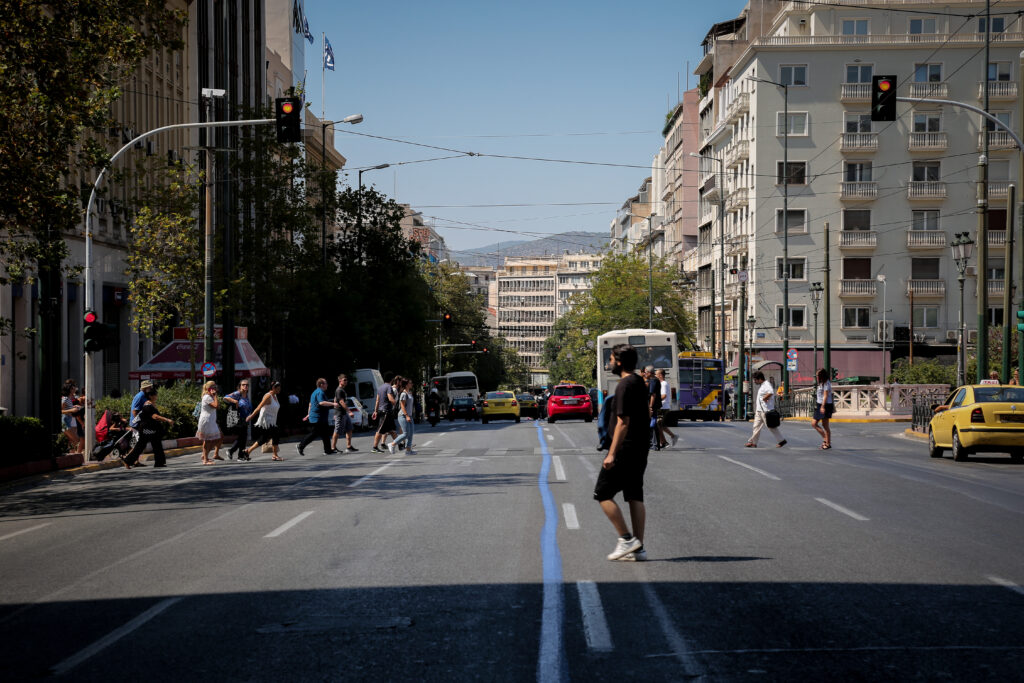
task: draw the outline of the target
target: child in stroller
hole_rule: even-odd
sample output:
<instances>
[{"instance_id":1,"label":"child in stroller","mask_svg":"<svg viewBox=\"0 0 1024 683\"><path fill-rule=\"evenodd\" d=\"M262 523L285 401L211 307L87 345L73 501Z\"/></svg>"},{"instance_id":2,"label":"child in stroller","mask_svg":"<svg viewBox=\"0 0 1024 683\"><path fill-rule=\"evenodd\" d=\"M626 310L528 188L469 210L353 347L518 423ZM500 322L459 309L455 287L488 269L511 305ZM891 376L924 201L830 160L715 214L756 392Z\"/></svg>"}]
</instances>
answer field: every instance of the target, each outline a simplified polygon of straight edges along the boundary
<instances>
[{"instance_id":1,"label":"child in stroller","mask_svg":"<svg viewBox=\"0 0 1024 683\"><path fill-rule=\"evenodd\" d=\"M95 430L97 444L94 448L91 456L91 460L102 461L109 455L120 459L129 453L137 438L137 434L128 427L128 422L118 413L106 409L97 424Z\"/></svg>"}]
</instances>

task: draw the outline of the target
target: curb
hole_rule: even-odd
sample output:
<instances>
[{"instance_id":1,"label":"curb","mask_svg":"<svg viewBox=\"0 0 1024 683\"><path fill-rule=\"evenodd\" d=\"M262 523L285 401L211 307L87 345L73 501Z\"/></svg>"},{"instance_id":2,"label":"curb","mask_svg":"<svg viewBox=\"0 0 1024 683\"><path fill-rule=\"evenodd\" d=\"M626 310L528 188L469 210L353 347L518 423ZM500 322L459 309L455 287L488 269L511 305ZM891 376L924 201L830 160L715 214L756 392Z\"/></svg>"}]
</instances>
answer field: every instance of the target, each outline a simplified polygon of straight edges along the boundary
<instances>
[{"instance_id":1,"label":"curb","mask_svg":"<svg viewBox=\"0 0 1024 683\"><path fill-rule=\"evenodd\" d=\"M836 418L834 417L829 420L830 424L835 423L858 423L862 424L875 423L905 423L913 421L911 417L898 417L876 418L864 417L866 418ZM786 417L784 421L812 422L812 418L808 417Z\"/></svg>"},{"instance_id":2,"label":"curb","mask_svg":"<svg viewBox=\"0 0 1024 683\"><path fill-rule=\"evenodd\" d=\"M928 437L927 433L918 432L912 429L906 429L904 432L905 435L919 440L927 441Z\"/></svg>"}]
</instances>

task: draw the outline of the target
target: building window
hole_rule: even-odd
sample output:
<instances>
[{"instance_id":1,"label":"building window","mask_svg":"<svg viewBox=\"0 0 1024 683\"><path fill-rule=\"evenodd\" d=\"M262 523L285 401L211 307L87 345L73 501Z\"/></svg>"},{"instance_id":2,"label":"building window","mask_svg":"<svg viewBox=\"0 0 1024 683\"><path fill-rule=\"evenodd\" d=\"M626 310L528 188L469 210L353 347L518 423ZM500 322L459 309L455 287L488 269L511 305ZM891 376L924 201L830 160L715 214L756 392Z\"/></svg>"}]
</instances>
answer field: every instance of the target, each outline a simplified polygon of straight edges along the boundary
<instances>
[{"instance_id":1,"label":"building window","mask_svg":"<svg viewBox=\"0 0 1024 683\"><path fill-rule=\"evenodd\" d=\"M806 259L802 258L788 258L789 270L789 280L806 280L805 269L805 263ZM784 262L782 258L776 258L776 279L781 280L785 279L785 271Z\"/></svg>"},{"instance_id":2,"label":"building window","mask_svg":"<svg viewBox=\"0 0 1024 683\"><path fill-rule=\"evenodd\" d=\"M868 35L869 29L869 23L867 19L843 19L841 29L844 36L864 36Z\"/></svg>"},{"instance_id":3,"label":"building window","mask_svg":"<svg viewBox=\"0 0 1024 683\"><path fill-rule=\"evenodd\" d=\"M915 113L913 120L913 132L917 133L936 132L941 131L941 116L937 113Z\"/></svg>"},{"instance_id":4,"label":"building window","mask_svg":"<svg viewBox=\"0 0 1024 683\"><path fill-rule=\"evenodd\" d=\"M847 133L869 133L872 129L871 113L847 112L844 115L844 131Z\"/></svg>"},{"instance_id":5,"label":"building window","mask_svg":"<svg viewBox=\"0 0 1024 683\"><path fill-rule=\"evenodd\" d=\"M1011 62L994 62L989 64L988 71L988 81L1011 81Z\"/></svg>"},{"instance_id":6,"label":"building window","mask_svg":"<svg viewBox=\"0 0 1024 683\"><path fill-rule=\"evenodd\" d=\"M871 270L871 258L844 258L842 263L843 267L842 279L856 279L861 280L872 279Z\"/></svg>"},{"instance_id":7,"label":"building window","mask_svg":"<svg viewBox=\"0 0 1024 683\"><path fill-rule=\"evenodd\" d=\"M802 328L806 326L805 319L805 306L791 306L789 309L790 313L789 326L791 327ZM784 324L784 310L782 306L776 306L777 318L777 326L781 328Z\"/></svg>"},{"instance_id":8,"label":"building window","mask_svg":"<svg viewBox=\"0 0 1024 683\"><path fill-rule=\"evenodd\" d=\"M913 162L912 181L938 181L940 177L940 163L937 161L925 161L921 162Z\"/></svg>"},{"instance_id":9,"label":"building window","mask_svg":"<svg viewBox=\"0 0 1024 683\"><path fill-rule=\"evenodd\" d=\"M988 310L988 321L990 325L997 326L1003 326L1003 307L990 307Z\"/></svg>"},{"instance_id":10,"label":"building window","mask_svg":"<svg viewBox=\"0 0 1024 683\"><path fill-rule=\"evenodd\" d=\"M928 280L926 279L936 280L940 278L939 271L940 258L911 258L911 279L918 280Z\"/></svg>"},{"instance_id":11,"label":"building window","mask_svg":"<svg viewBox=\"0 0 1024 683\"><path fill-rule=\"evenodd\" d=\"M870 328L870 309L867 307L861 307L845 306L843 309L843 328Z\"/></svg>"},{"instance_id":12,"label":"building window","mask_svg":"<svg viewBox=\"0 0 1024 683\"><path fill-rule=\"evenodd\" d=\"M915 306L913 310L913 326L916 328L934 328L938 327L938 318L939 308L936 306Z\"/></svg>"},{"instance_id":13,"label":"building window","mask_svg":"<svg viewBox=\"0 0 1024 683\"><path fill-rule=\"evenodd\" d=\"M787 132L786 120L784 112L777 112L777 136L784 136L788 134L790 136L806 136L808 133L808 112L789 112L789 123Z\"/></svg>"},{"instance_id":14,"label":"building window","mask_svg":"<svg viewBox=\"0 0 1024 683\"><path fill-rule=\"evenodd\" d=\"M909 20L909 34L932 34L936 33L936 18L918 18Z\"/></svg>"},{"instance_id":15,"label":"building window","mask_svg":"<svg viewBox=\"0 0 1024 683\"><path fill-rule=\"evenodd\" d=\"M807 178L806 170L807 162L801 162L788 161L788 174L784 171L784 162L780 161L777 164L777 184L783 184L786 180L785 176L788 175L788 180L789 185L803 185L807 184Z\"/></svg>"},{"instance_id":16,"label":"building window","mask_svg":"<svg viewBox=\"0 0 1024 683\"><path fill-rule=\"evenodd\" d=\"M1004 111L990 111L991 115L995 117L1004 126L999 126L994 122L986 118L985 121L986 129L990 132L999 130L1000 131L1011 129L1010 122L1011 113Z\"/></svg>"},{"instance_id":17,"label":"building window","mask_svg":"<svg viewBox=\"0 0 1024 683\"><path fill-rule=\"evenodd\" d=\"M914 210L912 213L912 230L930 230L932 231L939 230L939 210Z\"/></svg>"},{"instance_id":18,"label":"building window","mask_svg":"<svg viewBox=\"0 0 1024 683\"><path fill-rule=\"evenodd\" d=\"M870 182L872 179L872 162L867 161L861 162L847 162L845 165L845 172L844 176L846 182Z\"/></svg>"},{"instance_id":19,"label":"building window","mask_svg":"<svg viewBox=\"0 0 1024 683\"><path fill-rule=\"evenodd\" d=\"M780 81L783 85L790 86L805 86L808 84L807 79L807 70L808 68L806 64L792 65L780 65Z\"/></svg>"},{"instance_id":20,"label":"building window","mask_svg":"<svg viewBox=\"0 0 1024 683\"><path fill-rule=\"evenodd\" d=\"M1001 258L991 258L987 259L987 275L990 280L1003 280L1005 276L1005 259L1000 257Z\"/></svg>"},{"instance_id":21,"label":"building window","mask_svg":"<svg viewBox=\"0 0 1024 683\"><path fill-rule=\"evenodd\" d=\"M942 81L942 65L937 63L924 63L915 65L914 82L921 83L937 83Z\"/></svg>"},{"instance_id":22,"label":"building window","mask_svg":"<svg viewBox=\"0 0 1024 683\"><path fill-rule=\"evenodd\" d=\"M873 74L873 65L857 64L848 64L846 67L846 83L850 84L865 83L871 83Z\"/></svg>"},{"instance_id":23,"label":"building window","mask_svg":"<svg viewBox=\"0 0 1024 683\"><path fill-rule=\"evenodd\" d=\"M807 233L806 223L807 217L805 209L788 209L784 228L782 209L776 209L776 233L782 233L785 229L790 233Z\"/></svg>"},{"instance_id":24,"label":"building window","mask_svg":"<svg viewBox=\"0 0 1024 683\"><path fill-rule=\"evenodd\" d=\"M1005 29L1005 17L992 17L991 33L1002 33ZM986 33L986 19L982 16L978 21L978 33Z\"/></svg>"},{"instance_id":25,"label":"building window","mask_svg":"<svg viewBox=\"0 0 1024 683\"><path fill-rule=\"evenodd\" d=\"M871 210L843 210L843 231L866 231L870 230L871 222L870 218L871 214Z\"/></svg>"}]
</instances>

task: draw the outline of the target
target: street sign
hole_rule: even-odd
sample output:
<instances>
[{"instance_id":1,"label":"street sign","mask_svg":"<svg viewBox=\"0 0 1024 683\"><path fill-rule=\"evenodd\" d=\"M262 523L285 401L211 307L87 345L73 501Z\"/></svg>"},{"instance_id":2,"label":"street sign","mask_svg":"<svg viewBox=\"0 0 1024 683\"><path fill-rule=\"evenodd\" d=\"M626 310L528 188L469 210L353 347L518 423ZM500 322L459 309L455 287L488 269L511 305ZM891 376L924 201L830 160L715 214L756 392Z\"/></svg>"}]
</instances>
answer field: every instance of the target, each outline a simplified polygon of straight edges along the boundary
<instances>
[{"instance_id":1,"label":"street sign","mask_svg":"<svg viewBox=\"0 0 1024 683\"><path fill-rule=\"evenodd\" d=\"M796 348L792 348L787 351L787 358L790 360L796 360L798 357L798 352Z\"/></svg>"},{"instance_id":2,"label":"street sign","mask_svg":"<svg viewBox=\"0 0 1024 683\"><path fill-rule=\"evenodd\" d=\"M795 371L798 369L797 364L798 366L797 360L787 360L787 370L790 371Z\"/></svg>"},{"instance_id":3,"label":"street sign","mask_svg":"<svg viewBox=\"0 0 1024 683\"><path fill-rule=\"evenodd\" d=\"M210 362L202 364L201 370L204 377L210 378L216 375L217 370L215 364Z\"/></svg>"},{"instance_id":4,"label":"street sign","mask_svg":"<svg viewBox=\"0 0 1024 683\"><path fill-rule=\"evenodd\" d=\"M737 278L739 282L744 283L748 281L748 273L746 270L742 270L737 273Z\"/></svg>"}]
</instances>

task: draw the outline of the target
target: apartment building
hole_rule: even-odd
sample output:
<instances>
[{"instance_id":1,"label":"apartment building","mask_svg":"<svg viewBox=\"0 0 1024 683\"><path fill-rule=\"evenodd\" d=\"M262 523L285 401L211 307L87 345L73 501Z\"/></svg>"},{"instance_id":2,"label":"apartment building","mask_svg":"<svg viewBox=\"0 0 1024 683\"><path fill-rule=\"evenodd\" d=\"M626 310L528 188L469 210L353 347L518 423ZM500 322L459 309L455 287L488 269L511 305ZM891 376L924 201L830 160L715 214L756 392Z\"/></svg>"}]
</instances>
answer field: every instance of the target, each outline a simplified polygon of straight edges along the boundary
<instances>
[{"instance_id":1,"label":"apartment building","mask_svg":"<svg viewBox=\"0 0 1024 683\"><path fill-rule=\"evenodd\" d=\"M591 254L580 252L573 254L566 252L560 259L557 274L557 304L556 317L560 318L572 309L575 295L588 293L592 286L591 280L593 276L599 269L603 258L602 254Z\"/></svg>"},{"instance_id":2,"label":"apartment building","mask_svg":"<svg viewBox=\"0 0 1024 683\"><path fill-rule=\"evenodd\" d=\"M415 211L407 204L399 204L404 210L404 215L400 222L400 227L404 238L420 244L422 257L431 263L437 263L450 257L444 238L430 225L425 222L421 212Z\"/></svg>"},{"instance_id":3,"label":"apartment building","mask_svg":"<svg viewBox=\"0 0 1024 683\"><path fill-rule=\"evenodd\" d=\"M1001 325L1004 282L1007 186L1018 179L1019 158L1009 135L966 110L923 102L898 104L898 121L883 124L870 120L870 85L873 74L897 76L899 97L950 99L982 107L987 93L990 111L1005 123L1019 121L1019 54L1024 44L1024 30L1017 15L992 17L989 63L985 63L985 18L944 15L984 13L984 3L969 1L942 3L887 0L859 0L855 3L751 2L739 18L714 26L704 42L705 56L695 70L701 79L699 110L702 156L699 176L698 337L708 336L712 319L724 335L731 364L735 366L739 317L755 319L754 353L770 360L783 361L783 322L788 315L790 344L800 355L793 385L810 384L816 364L810 353L815 335L810 284L830 278L832 320L819 319L832 330L832 363L843 375L879 376L889 365L894 348L915 343L918 355L953 354L959 309L955 266L948 246L955 232L968 232L977 241L977 190L979 154L988 146L988 260L968 271L965 315L972 340L977 331L976 267L984 268L989 276L987 320ZM743 274L748 275L746 310L739 309ZM1000 4L1001 13L1024 9L1024 2ZM724 310L712 309L710 285ZM789 311L782 307L787 278ZM773 15L753 16L762 6ZM825 224L829 229L827 274Z\"/></svg>"},{"instance_id":4,"label":"apartment building","mask_svg":"<svg viewBox=\"0 0 1024 683\"><path fill-rule=\"evenodd\" d=\"M652 182L656 201L654 211L661 219L660 223L664 232L664 252L669 261L682 264L683 254L697 246L698 233L697 226L698 183L697 162L691 155L699 150L698 89L694 88L683 93L683 98L668 115L662 134L666 141L655 157L652 167Z\"/></svg>"},{"instance_id":5,"label":"apartment building","mask_svg":"<svg viewBox=\"0 0 1024 683\"><path fill-rule=\"evenodd\" d=\"M485 324L492 335L498 335L497 316L497 273L498 269L492 266L459 266L469 282L470 293L481 298L484 304Z\"/></svg>"},{"instance_id":6,"label":"apartment building","mask_svg":"<svg viewBox=\"0 0 1024 683\"><path fill-rule=\"evenodd\" d=\"M664 231L662 224L664 217L655 215L649 223L648 219L657 207L657 199L653 183L653 177L647 177L641 184L637 193L625 201L611 222L609 248L614 253L622 253L641 248L646 251L648 242L653 242L655 255L664 255L665 251Z\"/></svg>"}]
</instances>

